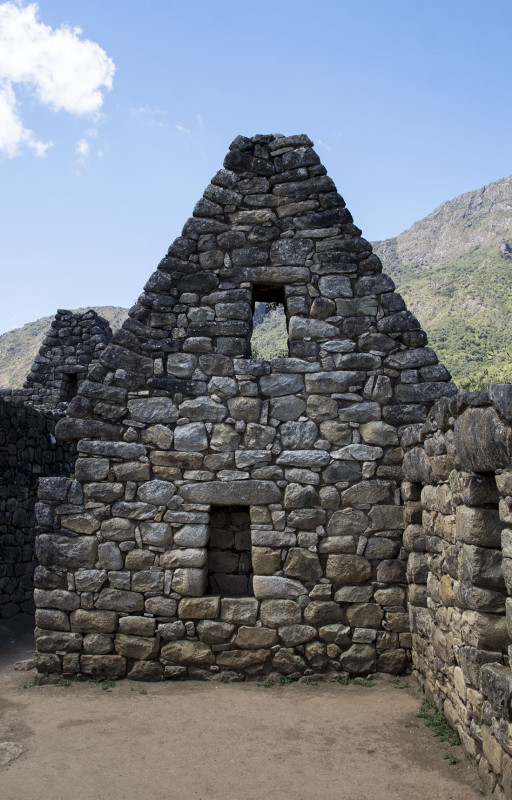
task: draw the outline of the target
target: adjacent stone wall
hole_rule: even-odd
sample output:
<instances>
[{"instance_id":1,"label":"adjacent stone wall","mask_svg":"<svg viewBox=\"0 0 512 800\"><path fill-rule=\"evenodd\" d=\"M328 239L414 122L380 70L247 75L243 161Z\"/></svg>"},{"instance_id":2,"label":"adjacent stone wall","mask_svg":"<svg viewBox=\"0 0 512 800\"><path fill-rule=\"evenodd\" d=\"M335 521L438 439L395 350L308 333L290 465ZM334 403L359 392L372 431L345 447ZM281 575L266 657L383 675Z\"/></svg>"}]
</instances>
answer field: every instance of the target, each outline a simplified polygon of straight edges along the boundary
<instances>
[{"instance_id":1,"label":"adjacent stone wall","mask_svg":"<svg viewBox=\"0 0 512 800\"><path fill-rule=\"evenodd\" d=\"M487 392L462 393L449 400L438 400L425 424L412 427L401 436L405 452L403 494L407 498L404 543L409 553L407 574L415 672L430 699L434 701L457 730L468 754L477 761L480 775L494 796L512 798L512 672L509 665L512 652L512 475L512 385L494 385Z\"/></svg>"},{"instance_id":2,"label":"adjacent stone wall","mask_svg":"<svg viewBox=\"0 0 512 800\"><path fill-rule=\"evenodd\" d=\"M92 310L80 313L59 308L25 381L23 396L36 406L46 408L58 408L65 411L69 402L76 394L81 383L85 380L90 364L97 360L101 352L111 340L112 334L108 321Z\"/></svg>"},{"instance_id":3,"label":"adjacent stone wall","mask_svg":"<svg viewBox=\"0 0 512 800\"><path fill-rule=\"evenodd\" d=\"M123 675L137 678L222 677L241 679L273 670L294 676L339 670L354 674L401 671L408 661L410 644L406 606L406 552L403 547L402 460L399 438L403 425L424 421L434 399L457 392L419 327L356 225L306 136L237 137L219 170L123 325L88 376L58 427L59 436L79 441L74 481L42 481L38 546L36 660L39 671ZM265 361L249 357L254 303L261 298L284 298L288 329L288 357ZM247 570L247 550L217 545L233 538L234 506L249 518L252 570ZM231 520L219 531L220 512Z\"/></svg>"},{"instance_id":4,"label":"adjacent stone wall","mask_svg":"<svg viewBox=\"0 0 512 800\"><path fill-rule=\"evenodd\" d=\"M34 507L37 499L37 484L39 477L68 475L73 471L77 448L73 443L58 443L55 437L55 424L63 417L70 400L86 377L87 371L113 336L108 322L92 310L82 313L59 310L34 362L23 389L14 390L0 388L0 617L8 617L20 612L33 610L33 588L35 525Z\"/></svg>"},{"instance_id":5,"label":"adjacent stone wall","mask_svg":"<svg viewBox=\"0 0 512 800\"><path fill-rule=\"evenodd\" d=\"M35 566L34 544L36 523L34 509L37 498L37 483L40 476L59 475L69 475L76 456L76 447L69 443L58 443L54 434L56 421L60 415L42 412L14 401L4 395L0 400L0 460L1 466L0 499L0 618L10 617L20 612L33 612L33 574Z\"/></svg>"}]
</instances>

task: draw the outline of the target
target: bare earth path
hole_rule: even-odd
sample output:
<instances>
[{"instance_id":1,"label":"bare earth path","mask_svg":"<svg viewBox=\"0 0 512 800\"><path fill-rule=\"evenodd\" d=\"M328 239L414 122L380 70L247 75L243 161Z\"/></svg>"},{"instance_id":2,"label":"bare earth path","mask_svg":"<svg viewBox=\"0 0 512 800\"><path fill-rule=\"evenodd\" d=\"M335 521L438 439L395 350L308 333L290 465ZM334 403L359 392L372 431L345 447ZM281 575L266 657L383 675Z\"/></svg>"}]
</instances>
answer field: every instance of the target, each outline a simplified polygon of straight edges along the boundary
<instances>
[{"instance_id":1,"label":"bare earth path","mask_svg":"<svg viewBox=\"0 0 512 800\"><path fill-rule=\"evenodd\" d=\"M194 682L146 684L122 681L109 691L87 682L63 686L34 686L26 688L35 673L12 671L14 660L27 657L31 646L28 628L13 637L12 627L0 623L0 797L4 800L218 800L395 800L474 800L481 797L479 779L460 751L438 741L416 716L422 695L413 687L400 690L382 678L372 688L334 684L274 686L268 689L255 683L231 684ZM448 751L462 760L452 767L443 757Z\"/></svg>"}]
</instances>

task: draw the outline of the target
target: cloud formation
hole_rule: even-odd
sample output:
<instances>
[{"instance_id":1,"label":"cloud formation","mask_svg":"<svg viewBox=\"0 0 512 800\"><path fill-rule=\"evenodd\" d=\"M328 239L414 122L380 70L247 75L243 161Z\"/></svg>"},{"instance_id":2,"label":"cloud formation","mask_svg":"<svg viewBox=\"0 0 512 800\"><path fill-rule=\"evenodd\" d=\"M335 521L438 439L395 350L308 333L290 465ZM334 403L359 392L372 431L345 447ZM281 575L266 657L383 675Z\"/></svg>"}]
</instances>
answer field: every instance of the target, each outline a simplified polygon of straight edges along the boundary
<instances>
[{"instance_id":1,"label":"cloud formation","mask_svg":"<svg viewBox=\"0 0 512 800\"><path fill-rule=\"evenodd\" d=\"M55 29L39 21L37 2L23 7L20 2L9 2L0 4L0 153L11 158L20 154L24 146L32 149L36 155L43 156L52 143L39 141L33 131L26 129L23 125L14 87L19 84L29 89L39 102L54 111L62 110L77 116L96 115L102 105L105 91L111 90L115 67L114 63L99 45L81 37L81 28L71 28L65 25Z\"/></svg>"}]
</instances>

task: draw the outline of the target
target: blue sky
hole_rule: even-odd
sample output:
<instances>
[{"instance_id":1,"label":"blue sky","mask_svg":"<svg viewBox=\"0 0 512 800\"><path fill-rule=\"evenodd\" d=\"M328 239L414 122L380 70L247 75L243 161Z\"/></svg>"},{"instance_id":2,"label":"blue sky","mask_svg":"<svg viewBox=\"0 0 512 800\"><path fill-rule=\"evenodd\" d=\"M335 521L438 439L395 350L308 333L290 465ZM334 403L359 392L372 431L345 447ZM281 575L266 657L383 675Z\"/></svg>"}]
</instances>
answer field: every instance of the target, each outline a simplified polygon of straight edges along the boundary
<instances>
[{"instance_id":1,"label":"blue sky","mask_svg":"<svg viewBox=\"0 0 512 800\"><path fill-rule=\"evenodd\" d=\"M222 0L40 0L35 7L14 0L0 3L0 197L2 290L0 297L0 333L57 310L90 305L131 305L223 160L231 140L238 134L307 132L366 238L373 240L397 235L445 200L510 174L512 105L510 101L512 6L509 0L432 0L427 4L406 0L272 0L253 4Z\"/></svg>"}]
</instances>

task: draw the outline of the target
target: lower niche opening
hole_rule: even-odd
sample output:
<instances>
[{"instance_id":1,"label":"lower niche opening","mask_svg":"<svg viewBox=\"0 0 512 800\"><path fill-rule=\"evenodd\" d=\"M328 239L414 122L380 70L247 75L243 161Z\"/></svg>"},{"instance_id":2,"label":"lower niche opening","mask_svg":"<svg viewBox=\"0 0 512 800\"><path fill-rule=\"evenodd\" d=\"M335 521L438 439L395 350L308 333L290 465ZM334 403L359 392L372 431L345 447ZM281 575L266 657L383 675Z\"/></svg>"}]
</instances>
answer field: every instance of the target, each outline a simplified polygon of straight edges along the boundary
<instances>
[{"instance_id":1,"label":"lower niche opening","mask_svg":"<svg viewBox=\"0 0 512 800\"><path fill-rule=\"evenodd\" d=\"M226 596L249 596L253 595L252 582L253 573L251 557L250 517L249 507L241 506L217 506L211 508L210 525L210 537L208 549L208 576L207 593Z\"/></svg>"},{"instance_id":2,"label":"lower niche opening","mask_svg":"<svg viewBox=\"0 0 512 800\"><path fill-rule=\"evenodd\" d=\"M74 398L78 391L78 375L75 373L63 373L62 378L61 389L60 393L61 397L61 401L70 402Z\"/></svg>"}]
</instances>

